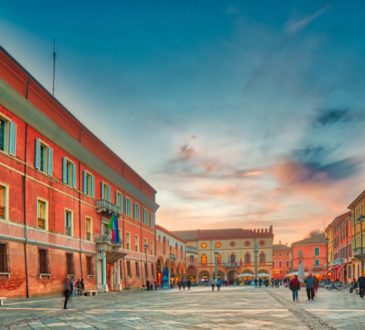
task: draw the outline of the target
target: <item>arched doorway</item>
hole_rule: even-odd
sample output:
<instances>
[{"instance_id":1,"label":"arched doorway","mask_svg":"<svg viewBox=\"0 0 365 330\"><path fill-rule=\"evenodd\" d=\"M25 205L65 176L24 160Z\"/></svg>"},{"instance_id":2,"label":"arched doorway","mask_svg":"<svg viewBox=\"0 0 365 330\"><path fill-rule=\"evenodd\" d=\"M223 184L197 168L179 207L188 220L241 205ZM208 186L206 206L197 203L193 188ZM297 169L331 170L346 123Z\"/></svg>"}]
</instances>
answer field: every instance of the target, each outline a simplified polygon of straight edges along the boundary
<instances>
[{"instance_id":1,"label":"arched doorway","mask_svg":"<svg viewBox=\"0 0 365 330\"><path fill-rule=\"evenodd\" d=\"M236 275L236 271L234 270L232 270L228 272L227 276L227 280L230 285L233 285L235 283Z\"/></svg>"},{"instance_id":2,"label":"arched doorway","mask_svg":"<svg viewBox=\"0 0 365 330\"><path fill-rule=\"evenodd\" d=\"M201 271L199 274L199 283L197 284L207 284L208 286L209 282L210 276L208 271Z\"/></svg>"},{"instance_id":3,"label":"arched doorway","mask_svg":"<svg viewBox=\"0 0 365 330\"><path fill-rule=\"evenodd\" d=\"M163 262L163 258L161 257L159 258L158 259L156 265L156 279L157 283L161 286L162 285L163 271L163 266L162 268Z\"/></svg>"},{"instance_id":4,"label":"arched doorway","mask_svg":"<svg viewBox=\"0 0 365 330\"><path fill-rule=\"evenodd\" d=\"M190 265L187 270L186 275L187 275L187 279L189 279L193 285L196 285L197 283L197 270L195 266Z\"/></svg>"}]
</instances>

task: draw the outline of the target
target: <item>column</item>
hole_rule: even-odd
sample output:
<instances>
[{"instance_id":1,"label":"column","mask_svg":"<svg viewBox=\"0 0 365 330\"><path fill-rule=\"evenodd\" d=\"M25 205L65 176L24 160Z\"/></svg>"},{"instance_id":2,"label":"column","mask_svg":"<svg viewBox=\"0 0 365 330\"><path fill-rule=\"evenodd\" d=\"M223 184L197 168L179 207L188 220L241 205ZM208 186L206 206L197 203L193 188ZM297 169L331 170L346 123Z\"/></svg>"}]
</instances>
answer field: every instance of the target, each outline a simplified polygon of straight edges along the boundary
<instances>
[{"instance_id":1,"label":"column","mask_svg":"<svg viewBox=\"0 0 365 330\"><path fill-rule=\"evenodd\" d=\"M120 267L121 263L119 259L116 263L116 290L121 291L121 283L120 279L121 269Z\"/></svg>"},{"instance_id":2,"label":"column","mask_svg":"<svg viewBox=\"0 0 365 330\"><path fill-rule=\"evenodd\" d=\"M102 256L102 286L103 290L107 291L106 270L106 252L104 251L103 250L101 254Z\"/></svg>"}]
</instances>

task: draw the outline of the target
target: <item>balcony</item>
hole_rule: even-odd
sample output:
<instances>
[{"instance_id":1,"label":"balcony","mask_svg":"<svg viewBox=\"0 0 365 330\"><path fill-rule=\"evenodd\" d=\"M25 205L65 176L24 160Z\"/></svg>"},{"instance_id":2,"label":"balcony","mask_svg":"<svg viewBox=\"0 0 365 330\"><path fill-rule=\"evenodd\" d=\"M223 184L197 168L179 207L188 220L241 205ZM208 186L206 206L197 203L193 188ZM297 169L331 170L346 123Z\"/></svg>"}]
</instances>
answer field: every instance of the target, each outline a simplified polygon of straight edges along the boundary
<instances>
[{"instance_id":1,"label":"balcony","mask_svg":"<svg viewBox=\"0 0 365 330\"><path fill-rule=\"evenodd\" d=\"M358 248L354 248L353 251L353 257L361 257L362 255L362 248L360 247L356 247ZM363 251L365 254L365 249Z\"/></svg>"},{"instance_id":2,"label":"balcony","mask_svg":"<svg viewBox=\"0 0 365 330\"><path fill-rule=\"evenodd\" d=\"M332 265L340 265L344 263L345 263L345 258L338 258L332 261Z\"/></svg>"},{"instance_id":3,"label":"balcony","mask_svg":"<svg viewBox=\"0 0 365 330\"><path fill-rule=\"evenodd\" d=\"M223 266L226 268L235 269L240 267L240 264L236 262L233 262L229 263L223 263Z\"/></svg>"},{"instance_id":4,"label":"balcony","mask_svg":"<svg viewBox=\"0 0 365 330\"><path fill-rule=\"evenodd\" d=\"M96 203L96 211L100 213L105 213L110 214L115 213L119 215L120 213L121 215L121 209L117 206L113 204L106 200L97 200Z\"/></svg>"}]
</instances>

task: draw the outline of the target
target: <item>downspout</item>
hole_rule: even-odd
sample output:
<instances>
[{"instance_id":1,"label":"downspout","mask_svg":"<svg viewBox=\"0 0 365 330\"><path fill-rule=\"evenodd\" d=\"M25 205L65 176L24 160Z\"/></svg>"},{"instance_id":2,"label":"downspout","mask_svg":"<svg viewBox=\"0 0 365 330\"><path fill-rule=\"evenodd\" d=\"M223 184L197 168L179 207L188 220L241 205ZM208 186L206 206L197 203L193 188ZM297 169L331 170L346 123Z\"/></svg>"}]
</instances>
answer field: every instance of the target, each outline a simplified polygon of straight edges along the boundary
<instances>
[{"instance_id":1,"label":"downspout","mask_svg":"<svg viewBox=\"0 0 365 330\"><path fill-rule=\"evenodd\" d=\"M79 178L79 185L78 189L79 205L78 209L79 211L79 250L80 248L79 255L80 263L81 279L83 279L83 275L82 256L82 233L81 228L82 230L81 221L82 223L81 214L81 186L82 188L81 176L82 172L81 171L80 160L78 160ZM79 134L79 141L81 145L81 129L80 127Z\"/></svg>"},{"instance_id":2,"label":"downspout","mask_svg":"<svg viewBox=\"0 0 365 330\"><path fill-rule=\"evenodd\" d=\"M29 298L29 280L28 268L27 247L28 240L27 233L27 207L26 201L27 201L26 197L27 193L27 184L26 186L27 180L27 152L28 130L28 125L26 122L25 127L25 137L24 160L24 165L23 188L23 196L24 228L24 254L25 270L26 292L26 298ZM29 84L31 79L29 76L26 85L25 97L28 101L28 96Z\"/></svg>"}]
</instances>

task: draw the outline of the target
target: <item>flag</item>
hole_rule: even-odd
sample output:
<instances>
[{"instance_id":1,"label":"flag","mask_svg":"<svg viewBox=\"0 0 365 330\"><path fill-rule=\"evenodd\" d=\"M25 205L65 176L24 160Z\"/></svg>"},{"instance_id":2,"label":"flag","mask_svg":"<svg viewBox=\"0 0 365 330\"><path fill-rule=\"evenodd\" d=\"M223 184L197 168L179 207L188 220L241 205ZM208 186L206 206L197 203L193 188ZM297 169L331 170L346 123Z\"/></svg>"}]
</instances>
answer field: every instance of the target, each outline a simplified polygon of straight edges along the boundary
<instances>
[{"instance_id":1,"label":"flag","mask_svg":"<svg viewBox=\"0 0 365 330\"><path fill-rule=\"evenodd\" d=\"M111 217L109 222L108 227L111 231L111 241L117 243L119 243L120 239L119 240L118 223L118 217L117 215L113 213Z\"/></svg>"}]
</instances>

